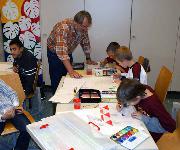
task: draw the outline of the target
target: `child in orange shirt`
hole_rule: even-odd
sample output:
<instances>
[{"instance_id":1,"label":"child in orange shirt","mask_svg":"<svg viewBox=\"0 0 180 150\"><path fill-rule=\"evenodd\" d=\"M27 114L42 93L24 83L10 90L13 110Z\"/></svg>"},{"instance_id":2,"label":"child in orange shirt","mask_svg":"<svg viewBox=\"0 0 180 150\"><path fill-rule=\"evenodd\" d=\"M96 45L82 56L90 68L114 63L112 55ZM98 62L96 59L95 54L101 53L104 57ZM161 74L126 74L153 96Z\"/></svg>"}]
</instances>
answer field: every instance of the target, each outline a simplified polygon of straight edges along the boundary
<instances>
[{"instance_id":1,"label":"child in orange shirt","mask_svg":"<svg viewBox=\"0 0 180 150\"><path fill-rule=\"evenodd\" d=\"M101 62L101 66L105 66L107 64L114 64L116 69L120 70L122 73L126 73L128 72L128 68L124 68L116 61L116 57L115 54L117 49L121 47L120 46L117 42L111 42L108 46L106 51L108 56L109 57L105 58L103 62Z\"/></svg>"}]
</instances>

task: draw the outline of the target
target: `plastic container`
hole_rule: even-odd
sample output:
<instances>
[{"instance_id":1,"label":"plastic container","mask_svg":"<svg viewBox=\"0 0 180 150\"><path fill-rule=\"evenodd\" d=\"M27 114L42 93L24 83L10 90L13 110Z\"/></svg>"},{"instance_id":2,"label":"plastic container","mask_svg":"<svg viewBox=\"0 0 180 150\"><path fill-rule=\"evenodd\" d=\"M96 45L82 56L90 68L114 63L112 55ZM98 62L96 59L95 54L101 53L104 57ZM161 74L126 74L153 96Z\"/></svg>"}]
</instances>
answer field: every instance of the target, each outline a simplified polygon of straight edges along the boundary
<instances>
[{"instance_id":1,"label":"plastic container","mask_svg":"<svg viewBox=\"0 0 180 150\"><path fill-rule=\"evenodd\" d=\"M92 75L92 69L88 68L86 70L86 74L88 75Z\"/></svg>"},{"instance_id":2,"label":"plastic container","mask_svg":"<svg viewBox=\"0 0 180 150\"><path fill-rule=\"evenodd\" d=\"M74 98L73 103L74 101L74 109L80 109L81 107L81 100L78 98Z\"/></svg>"}]
</instances>

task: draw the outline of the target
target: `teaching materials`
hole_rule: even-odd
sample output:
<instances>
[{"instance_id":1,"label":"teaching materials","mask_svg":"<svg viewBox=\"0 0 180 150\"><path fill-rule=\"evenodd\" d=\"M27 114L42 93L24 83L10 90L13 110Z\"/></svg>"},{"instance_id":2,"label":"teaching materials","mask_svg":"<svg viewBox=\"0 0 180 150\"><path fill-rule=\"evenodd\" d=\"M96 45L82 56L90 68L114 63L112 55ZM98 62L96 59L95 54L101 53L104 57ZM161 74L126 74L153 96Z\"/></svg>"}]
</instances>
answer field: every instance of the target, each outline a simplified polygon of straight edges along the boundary
<instances>
[{"instance_id":1,"label":"teaching materials","mask_svg":"<svg viewBox=\"0 0 180 150\"><path fill-rule=\"evenodd\" d=\"M99 105L101 118L104 122L112 126L113 124L112 120L111 119L109 108L110 107L106 104L104 105L103 103Z\"/></svg>"},{"instance_id":2,"label":"teaching materials","mask_svg":"<svg viewBox=\"0 0 180 150\"><path fill-rule=\"evenodd\" d=\"M74 98L73 103L74 101L74 109L80 109L81 107L81 100L78 98Z\"/></svg>"},{"instance_id":3,"label":"teaching materials","mask_svg":"<svg viewBox=\"0 0 180 150\"><path fill-rule=\"evenodd\" d=\"M79 92L79 98L80 98L82 103L97 103L101 102L101 98L100 91L99 90L91 89L80 89Z\"/></svg>"},{"instance_id":4,"label":"teaching materials","mask_svg":"<svg viewBox=\"0 0 180 150\"><path fill-rule=\"evenodd\" d=\"M27 129L31 136L32 135L34 139L37 139L34 141L41 141L41 143L39 144L42 149L47 150L70 150L68 149L73 148L76 150L109 150L116 149L117 144L115 143L107 137L105 136L101 136L101 138L98 138L94 137L91 131L92 130L90 125L82 120L78 117L72 112L68 112L60 114L54 116L42 119L42 121L36 122L27 126ZM49 126L45 128L41 129L39 129L39 124L49 124Z\"/></svg>"},{"instance_id":5,"label":"teaching materials","mask_svg":"<svg viewBox=\"0 0 180 150\"><path fill-rule=\"evenodd\" d=\"M73 100L74 96L75 98L75 93L78 93L80 89L95 89L100 91L101 93L101 97L106 98L116 98L116 94L106 94L101 92L104 91L117 91L117 89L118 85L115 83L113 83L113 81L112 77L109 76L105 77L98 77L93 76L89 77L85 77L78 79L71 78L69 77L65 77L61 87L59 89L59 86L55 94L55 95L49 100L53 102L68 103ZM94 96L96 96L95 94Z\"/></svg>"},{"instance_id":6,"label":"teaching materials","mask_svg":"<svg viewBox=\"0 0 180 150\"><path fill-rule=\"evenodd\" d=\"M94 68L95 77L96 76L100 77L103 76L109 76L113 75L116 71L116 69L112 68L104 68L100 67L98 68Z\"/></svg>"},{"instance_id":7,"label":"teaching materials","mask_svg":"<svg viewBox=\"0 0 180 150\"><path fill-rule=\"evenodd\" d=\"M111 139L115 142L122 145L123 146L129 149L133 149L148 138L149 136L148 134L143 131L139 131L139 130L131 126L128 126L118 132L111 136L110 139Z\"/></svg>"}]
</instances>

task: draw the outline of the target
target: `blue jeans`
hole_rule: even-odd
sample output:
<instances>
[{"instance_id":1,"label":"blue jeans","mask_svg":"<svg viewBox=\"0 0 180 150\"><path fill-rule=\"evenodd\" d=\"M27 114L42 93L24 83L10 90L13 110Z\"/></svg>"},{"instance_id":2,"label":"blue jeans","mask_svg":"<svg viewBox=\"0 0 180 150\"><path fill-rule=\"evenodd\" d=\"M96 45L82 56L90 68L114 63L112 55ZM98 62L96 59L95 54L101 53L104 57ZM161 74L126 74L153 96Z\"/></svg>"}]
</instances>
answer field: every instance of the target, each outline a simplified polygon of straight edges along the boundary
<instances>
[{"instance_id":1,"label":"blue jeans","mask_svg":"<svg viewBox=\"0 0 180 150\"><path fill-rule=\"evenodd\" d=\"M67 73L67 71L62 61L58 58L57 54L52 52L48 49L47 50L47 54L49 65L49 72L51 81L51 85L53 94L55 94L57 88L62 77L63 75L64 77ZM69 54L70 60L71 64L73 60L72 55L73 54Z\"/></svg>"},{"instance_id":2,"label":"blue jeans","mask_svg":"<svg viewBox=\"0 0 180 150\"><path fill-rule=\"evenodd\" d=\"M30 139L31 138L27 131L26 130L26 125L30 124L30 122L24 114L16 114L14 118L7 120L6 121L6 122L0 122L0 135L3 132L5 125L7 121L10 121L20 133L16 143L16 145L14 149L17 150L27 150L29 145Z\"/></svg>"}]
</instances>

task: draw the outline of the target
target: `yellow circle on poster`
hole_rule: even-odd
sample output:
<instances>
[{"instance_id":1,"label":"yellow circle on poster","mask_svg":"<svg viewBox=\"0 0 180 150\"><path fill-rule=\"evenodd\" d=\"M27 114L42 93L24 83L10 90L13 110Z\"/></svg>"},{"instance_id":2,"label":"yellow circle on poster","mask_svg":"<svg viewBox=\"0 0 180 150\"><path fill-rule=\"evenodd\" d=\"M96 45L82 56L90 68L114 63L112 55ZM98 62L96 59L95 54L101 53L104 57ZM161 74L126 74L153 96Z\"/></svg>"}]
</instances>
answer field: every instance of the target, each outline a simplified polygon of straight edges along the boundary
<instances>
[{"instance_id":1,"label":"yellow circle on poster","mask_svg":"<svg viewBox=\"0 0 180 150\"><path fill-rule=\"evenodd\" d=\"M8 21L17 22L18 22L21 15L21 12L22 6L25 0L0 0L0 4L1 16L1 22L3 23L7 23Z\"/></svg>"}]
</instances>

